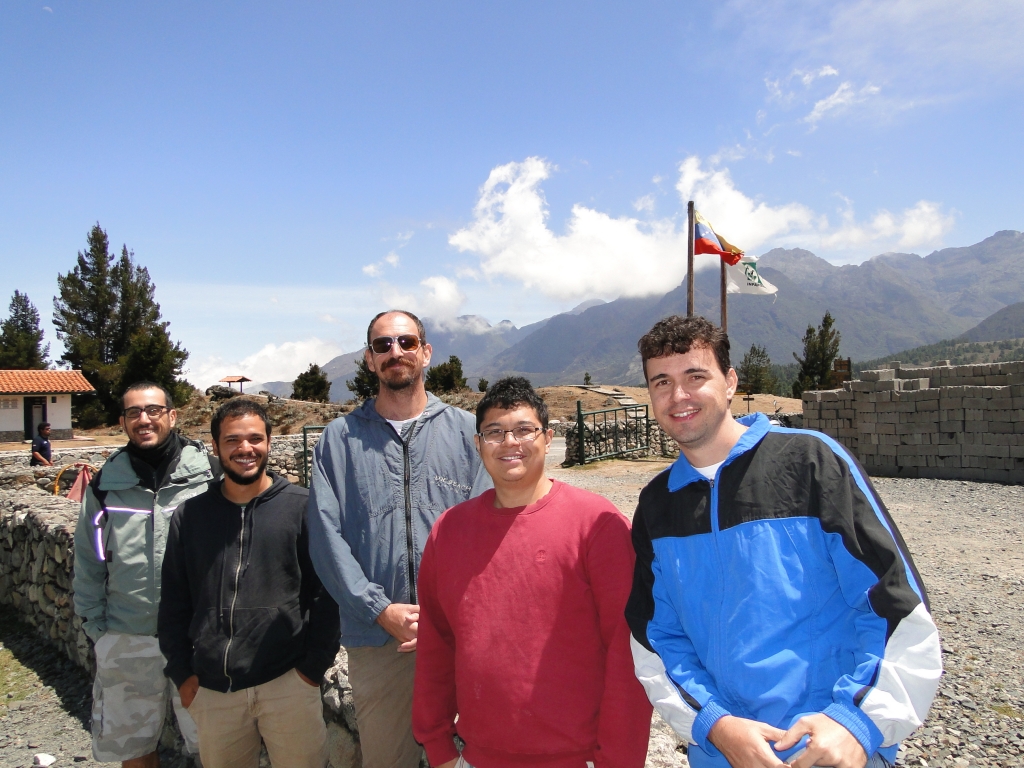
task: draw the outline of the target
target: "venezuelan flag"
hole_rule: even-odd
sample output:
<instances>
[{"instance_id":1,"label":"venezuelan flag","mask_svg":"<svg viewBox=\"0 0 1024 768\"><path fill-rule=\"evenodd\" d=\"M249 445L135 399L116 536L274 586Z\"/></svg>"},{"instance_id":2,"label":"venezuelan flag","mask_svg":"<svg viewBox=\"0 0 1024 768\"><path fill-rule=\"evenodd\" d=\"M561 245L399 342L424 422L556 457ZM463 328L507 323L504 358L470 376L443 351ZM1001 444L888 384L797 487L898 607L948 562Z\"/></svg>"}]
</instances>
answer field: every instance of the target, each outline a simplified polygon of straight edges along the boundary
<instances>
[{"instance_id":1,"label":"venezuelan flag","mask_svg":"<svg viewBox=\"0 0 1024 768\"><path fill-rule=\"evenodd\" d=\"M731 244L715 232L711 225L694 209L695 222L694 247L694 254L717 254L730 266L736 265L744 254L742 250Z\"/></svg>"}]
</instances>

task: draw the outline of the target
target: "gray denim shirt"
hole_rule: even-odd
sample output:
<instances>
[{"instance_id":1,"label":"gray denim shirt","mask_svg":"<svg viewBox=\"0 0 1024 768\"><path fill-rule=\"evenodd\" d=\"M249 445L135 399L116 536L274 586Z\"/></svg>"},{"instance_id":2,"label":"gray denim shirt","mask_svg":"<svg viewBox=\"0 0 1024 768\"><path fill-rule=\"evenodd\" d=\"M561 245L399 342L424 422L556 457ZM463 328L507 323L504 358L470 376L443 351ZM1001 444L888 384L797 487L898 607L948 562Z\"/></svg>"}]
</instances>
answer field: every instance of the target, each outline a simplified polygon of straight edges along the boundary
<instances>
[{"instance_id":1,"label":"gray denim shirt","mask_svg":"<svg viewBox=\"0 0 1024 768\"><path fill-rule=\"evenodd\" d=\"M345 647L382 646L391 637L375 620L390 603L415 603L419 562L431 527L443 511L493 487L474 446L475 419L472 413L447 405L429 393L425 411L400 434L376 411L372 398L355 411L329 424L314 451L307 513L310 536L310 554L318 576L340 607L342 643Z\"/></svg>"}]
</instances>

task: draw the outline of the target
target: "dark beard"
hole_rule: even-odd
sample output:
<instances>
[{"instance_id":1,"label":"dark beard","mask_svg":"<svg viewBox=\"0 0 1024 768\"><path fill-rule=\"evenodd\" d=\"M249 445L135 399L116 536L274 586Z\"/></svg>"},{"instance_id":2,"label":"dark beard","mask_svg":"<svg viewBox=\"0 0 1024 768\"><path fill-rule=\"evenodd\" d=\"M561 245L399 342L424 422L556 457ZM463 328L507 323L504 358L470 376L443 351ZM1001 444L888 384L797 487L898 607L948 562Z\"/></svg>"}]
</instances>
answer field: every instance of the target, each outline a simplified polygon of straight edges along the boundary
<instances>
[{"instance_id":1,"label":"dark beard","mask_svg":"<svg viewBox=\"0 0 1024 768\"><path fill-rule=\"evenodd\" d=\"M378 377L380 384L392 391L400 391L405 389L414 384L416 380L415 369L400 362L394 362L384 367L381 372L382 374L393 368L403 369L410 368L410 375L396 380L389 379L382 375Z\"/></svg>"},{"instance_id":2,"label":"dark beard","mask_svg":"<svg viewBox=\"0 0 1024 768\"><path fill-rule=\"evenodd\" d=\"M269 460L269 454L266 454L259 465L257 472L250 476L244 476L235 472L222 463L222 468L225 475L235 483L239 485L250 485L260 480L265 473Z\"/></svg>"}]
</instances>

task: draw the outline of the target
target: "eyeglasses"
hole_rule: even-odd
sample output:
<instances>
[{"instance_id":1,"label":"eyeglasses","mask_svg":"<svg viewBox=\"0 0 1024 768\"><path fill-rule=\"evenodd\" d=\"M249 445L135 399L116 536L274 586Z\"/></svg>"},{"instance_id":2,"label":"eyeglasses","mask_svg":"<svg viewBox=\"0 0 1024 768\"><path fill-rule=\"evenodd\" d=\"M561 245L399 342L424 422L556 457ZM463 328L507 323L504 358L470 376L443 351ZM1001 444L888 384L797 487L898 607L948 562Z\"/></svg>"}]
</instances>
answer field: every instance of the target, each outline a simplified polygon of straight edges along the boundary
<instances>
[{"instance_id":1,"label":"eyeglasses","mask_svg":"<svg viewBox=\"0 0 1024 768\"><path fill-rule=\"evenodd\" d=\"M395 337L387 336L383 336L375 338L370 342L370 347L374 353L381 354L386 354L390 352L395 342L397 342L402 351L413 351L419 348L421 344L421 340L417 335L407 334Z\"/></svg>"},{"instance_id":2,"label":"eyeglasses","mask_svg":"<svg viewBox=\"0 0 1024 768\"><path fill-rule=\"evenodd\" d=\"M147 416L153 419L160 417L172 408L167 406L153 405L148 405L144 407L131 407L123 409L122 414L126 420L133 421L141 417L141 413L145 412Z\"/></svg>"},{"instance_id":3,"label":"eyeglasses","mask_svg":"<svg viewBox=\"0 0 1024 768\"><path fill-rule=\"evenodd\" d=\"M530 426L520 426L510 430L496 429L491 429L478 433L482 440L487 443L496 444L504 443L506 434L511 434L516 442L527 442L534 441L542 430L542 427Z\"/></svg>"}]
</instances>

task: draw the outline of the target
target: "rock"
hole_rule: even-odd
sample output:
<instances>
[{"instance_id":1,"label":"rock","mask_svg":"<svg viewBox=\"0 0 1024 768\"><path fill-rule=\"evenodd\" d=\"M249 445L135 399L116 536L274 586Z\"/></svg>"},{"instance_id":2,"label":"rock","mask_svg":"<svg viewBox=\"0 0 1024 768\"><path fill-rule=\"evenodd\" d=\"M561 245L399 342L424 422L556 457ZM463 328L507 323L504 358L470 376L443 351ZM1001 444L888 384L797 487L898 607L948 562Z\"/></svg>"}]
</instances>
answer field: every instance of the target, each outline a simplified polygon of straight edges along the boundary
<instances>
[{"instance_id":1,"label":"rock","mask_svg":"<svg viewBox=\"0 0 1024 768\"><path fill-rule=\"evenodd\" d=\"M327 723L328 747L328 759L332 768L362 768L362 759L360 745L351 732L343 726L337 723Z\"/></svg>"},{"instance_id":2,"label":"rock","mask_svg":"<svg viewBox=\"0 0 1024 768\"><path fill-rule=\"evenodd\" d=\"M56 757L45 753L39 753L34 755L33 760L33 766L42 766L42 768L47 768L56 762Z\"/></svg>"}]
</instances>

